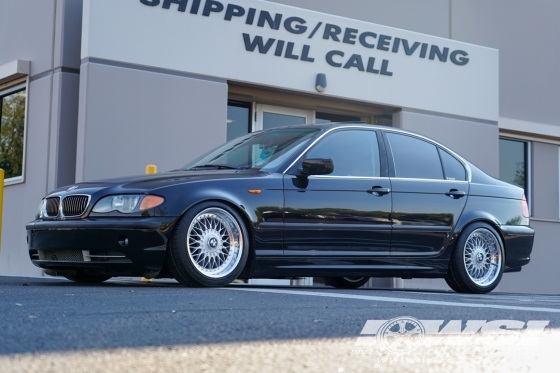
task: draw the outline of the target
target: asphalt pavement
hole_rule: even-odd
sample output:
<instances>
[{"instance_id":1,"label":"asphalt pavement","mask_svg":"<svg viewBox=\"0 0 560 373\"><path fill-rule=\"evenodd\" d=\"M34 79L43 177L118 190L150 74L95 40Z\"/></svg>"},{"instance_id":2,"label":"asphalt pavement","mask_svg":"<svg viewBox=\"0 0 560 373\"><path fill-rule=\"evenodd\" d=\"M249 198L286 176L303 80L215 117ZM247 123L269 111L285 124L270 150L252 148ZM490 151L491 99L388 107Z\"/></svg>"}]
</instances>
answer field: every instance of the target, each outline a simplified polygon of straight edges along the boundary
<instances>
[{"instance_id":1,"label":"asphalt pavement","mask_svg":"<svg viewBox=\"0 0 560 373\"><path fill-rule=\"evenodd\" d=\"M196 372L280 372L284 371L353 372L482 371L518 371L559 372L560 356L551 349L560 347L560 296L494 293L486 295L463 295L450 292L365 289L350 290L310 287L273 287L236 284L220 289L187 288L170 281L141 282L133 279L116 279L100 285L84 285L54 278L0 277L0 367L2 372L139 372L143 371ZM399 322L406 338L391 339L391 333L398 333ZM386 322L399 317L393 327Z\"/></svg>"}]
</instances>

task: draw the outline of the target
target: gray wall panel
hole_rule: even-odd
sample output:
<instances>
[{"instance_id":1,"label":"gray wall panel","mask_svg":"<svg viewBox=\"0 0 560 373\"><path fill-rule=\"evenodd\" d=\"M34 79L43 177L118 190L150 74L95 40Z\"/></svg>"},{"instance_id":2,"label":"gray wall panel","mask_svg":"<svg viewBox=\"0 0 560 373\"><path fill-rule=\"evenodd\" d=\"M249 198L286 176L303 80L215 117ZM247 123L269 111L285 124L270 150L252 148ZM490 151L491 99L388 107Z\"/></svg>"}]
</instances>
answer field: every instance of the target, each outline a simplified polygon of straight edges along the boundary
<instances>
[{"instance_id":1,"label":"gray wall panel","mask_svg":"<svg viewBox=\"0 0 560 373\"><path fill-rule=\"evenodd\" d=\"M269 0L274 2L355 19L418 32L443 37L449 37L449 0L347 0L343 1L337 0Z\"/></svg>"},{"instance_id":2,"label":"gray wall panel","mask_svg":"<svg viewBox=\"0 0 560 373\"><path fill-rule=\"evenodd\" d=\"M558 56L560 56L560 44L557 39L560 34L560 23L557 18L560 13L560 1L484 0L452 0L452 39L500 49L500 116L535 122L558 124L560 116L560 106L558 102L560 95L560 71L557 67Z\"/></svg>"},{"instance_id":3,"label":"gray wall panel","mask_svg":"<svg viewBox=\"0 0 560 373\"><path fill-rule=\"evenodd\" d=\"M72 73L57 73L52 76L53 82L53 89L51 123L50 133L48 186L48 190L52 190L58 187L74 183L75 179L77 130L79 89L79 75Z\"/></svg>"},{"instance_id":4,"label":"gray wall panel","mask_svg":"<svg viewBox=\"0 0 560 373\"><path fill-rule=\"evenodd\" d=\"M79 69L81 62L81 52L82 20L83 0L65 0L64 20L63 39L63 44L64 46L62 60L62 65L73 68Z\"/></svg>"},{"instance_id":5,"label":"gray wall panel","mask_svg":"<svg viewBox=\"0 0 560 373\"><path fill-rule=\"evenodd\" d=\"M492 176L497 177L499 174L499 153L498 126L496 125L474 122L465 120L407 111L404 110L396 113L393 118L393 126L419 133L429 137L441 143L465 158L485 172Z\"/></svg>"},{"instance_id":6,"label":"gray wall panel","mask_svg":"<svg viewBox=\"0 0 560 373\"><path fill-rule=\"evenodd\" d=\"M532 176L533 180L531 193L532 197L531 205L532 211L532 216L543 219L551 219L555 220L559 219L559 149L558 145L548 144L537 142L532 142Z\"/></svg>"},{"instance_id":7,"label":"gray wall panel","mask_svg":"<svg viewBox=\"0 0 560 373\"><path fill-rule=\"evenodd\" d=\"M30 82L27 100L28 109L25 166L25 183L5 187L4 209L5 213L3 222L2 250L0 254L0 273L4 275L39 275L43 272L31 264L26 247L26 241L25 224L33 220L39 203L46 193L47 185L49 157L49 120L51 113L51 93L53 88L52 75Z\"/></svg>"},{"instance_id":8,"label":"gray wall panel","mask_svg":"<svg viewBox=\"0 0 560 373\"><path fill-rule=\"evenodd\" d=\"M25 197L25 184L6 186L4 194L4 208L2 241L0 251L0 275L40 275L42 271L33 266L25 249L26 238L25 231L22 225L27 218L28 221L33 220L22 210L22 203ZM38 200L37 206L40 204Z\"/></svg>"},{"instance_id":9,"label":"gray wall panel","mask_svg":"<svg viewBox=\"0 0 560 373\"><path fill-rule=\"evenodd\" d=\"M181 167L197 156L224 142L226 138L227 102L227 84L126 68L87 63L81 82L81 92L86 94L80 99L79 140L78 152L84 153L78 156L77 173L78 181L130 175L143 174L147 164L154 163L162 171Z\"/></svg>"},{"instance_id":10,"label":"gray wall panel","mask_svg":"<svg viewBox=\"0 0 560 373\"><path fill-rule=\"evenodd\" d=\"M19 59L31 61L31 76L52 68L54 44L53 37L54 32L55 0L2 0L0 4L0 65Z\"/></svg>"},{"instance_id":11,"label":"gray wall panel","mask_svg":"<svg viewBox=\"0 0 560 373\"><path fill-rule=\"evenodd\" d=\"M60 115L60 120L58 124L58 135L57 170L56 187L67 185L75 182L76 156L77 131L79 92L79 82L80 78L79 74L65 73L60 74L61 88L60 96L61 98L61 104L58 108Z\"/></svg>"},{"instance_id":12,"label":"gray wall panel","mask_svg":"<svg viewBox=\"0 0 560 373\"><path fill-rule=\"evenodd\" d=\"M499 286L499 291L523 293L550 294L560 294L560 271L558 271L560 264L560 255L558 255L558 223L536 221L532 220L531 225L535 230L535 241L530 263L522 268L522 272L516 273L504 274L501 284Z\"/></svg>"}]
</instances>

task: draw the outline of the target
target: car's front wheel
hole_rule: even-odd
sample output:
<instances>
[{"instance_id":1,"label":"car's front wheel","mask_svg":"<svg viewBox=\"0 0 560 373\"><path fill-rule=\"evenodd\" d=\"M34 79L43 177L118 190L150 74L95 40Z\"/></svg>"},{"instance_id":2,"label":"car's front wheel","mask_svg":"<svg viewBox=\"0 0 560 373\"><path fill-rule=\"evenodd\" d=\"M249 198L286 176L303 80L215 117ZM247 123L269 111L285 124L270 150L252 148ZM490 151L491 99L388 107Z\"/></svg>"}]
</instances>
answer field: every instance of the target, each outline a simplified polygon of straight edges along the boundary
<instances>
[{"instance_id":1,"label":"car's front wheel","mask_svg":"<svg viewBox=\"0 0 560 373\"><path fill-rule=\"evenodd\" d=\"M345 289L355 289L360 287L367 283L370 277L323 277L326 284L336 288Z\"/></svg>"},{"instance_id":2,"label":"car's front wheel","mask_svg":"<svg viewBox=\"0 0 560 373\"><path fill-rule=\"evenodd\" d=\"M480 222L469 225L463 232L457 241L457 245L451 257L449 271L446 280L450 287L457 292L481 294L490 292L497 287L503 275L505 259L504 246L501 238L494 228L485 223Z\"/></svg>"},{"instance_id":3,"label":"car's front wheel","mask_svg":"<svg viewBox=\"0 0 560 373\"><path fill-rule=\"evenodd\" d=\"M167 254L169 266L176 280L182 284L195 287L215 287L224 286L234 281L242 271L247 261L249 246L249 240L247 230L240 215L233 209L223 203L215 202L206 202L191 208L179 221L172 234Z\"/></svg>"}]
</instances>

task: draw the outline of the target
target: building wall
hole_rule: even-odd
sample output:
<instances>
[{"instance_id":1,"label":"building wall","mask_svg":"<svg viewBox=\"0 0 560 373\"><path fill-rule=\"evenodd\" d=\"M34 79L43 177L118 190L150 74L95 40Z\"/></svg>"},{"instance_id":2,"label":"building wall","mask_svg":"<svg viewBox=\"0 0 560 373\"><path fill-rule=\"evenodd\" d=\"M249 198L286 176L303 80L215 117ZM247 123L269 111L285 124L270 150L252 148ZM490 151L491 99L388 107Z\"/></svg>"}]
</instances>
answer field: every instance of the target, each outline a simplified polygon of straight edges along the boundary
<instances>
[{"instance_id":1,"label":"building wall","mask_svg":"<svg viewBox=\"0 0 560 373\"><path fill-rule=\"evenodd\" d=\"M77 181L87 181L112 177L143 174L147 164L155 164L161 172L179 168L203 153L226 141L227 104L227 83L223 81L213 81L162 70L152 71L129 65L106 64L101 61L85 61L81 69L80 111L76 176Z\"/></svg>"},{"instance_id":2,"label":"building wall","mask_svg":"<svg viewBox=\"0 0 560 373\"><path fill-rule=\"evenodd\" d=\"M0 65L19 59L31 61L28 96L25 183L7 186L5 192L5 213L0 261L0 274L41 274L28 262L24 225L34 217L39 200L51 189L77 181L143 173L145 164L156 163L161 171L179 167L200 153L222 142L225 138L227 83L169 71L80 59L82 0L1 0L0 5ZM500 125L418 111L403 110L395 113L393 125L430 136L460 153L494 177L498 174L498 134L531 139L531 206L536 237L532 262L520 273L506 274L498 290L526 292L560 292L555 269L560 263L554 244L560 238L558 148L560 138L546 133L533 134L533 128L557 128L560 111L560 73L555 65L560 51L556 38L560 33L560 25L556 19L560 11L560 3L551 1L470 0L348 0L343 2L335 0L275 0L275 2L500 49ZM406 287L447 288L441 280L404 281ZM521 123L512 130L511 119ZM158 136L158 142L152 141L153 134Z\"/></svg>"},{"instance_id":3,"label":"building wall","mask_svg":"<svg viewBox=\"0 0 560 373\"><path fill-rule=\"evenodd\" d=\"M27 94L27 129L24 183L6 186L4 200L4 214L0 255L0 275L39 275L43 272L32 265L27 254L25 224L34 218L39 203L46 193L58 186L73 181L75 177L75 160L78 84L82 0L19 0L15 1L0 1L0 66L16 59L32 61Z\"/></svg>"},{"instance_id":4,"label":"building wall","mask_svg":"<svg viewBox=\"0 0 560 373\"><path fill-rule=\"evenodd\" d=\"M560 23L556 20L560 10L560 2L556 1L466 0L452 0L452 39L500 49L500 116L541 123L559 124L560 107L557 103L560 96L560 72L556 66L560 48L557 38L560 33Z\"/></svg>"},{"instance_id":5,"label":"building wall","mask_svg":"<svg viewBox=\"0 0 560 373\"><path fill-rule=\"evenodd\" d=\"M451 117L432 113L404 110L395 113L393 117L393 126L421 134L430 137L448 147L471 162L490 175L495 177L499 175L498 123L477 121L471 119Z\"/></svg>"},{"instance_id":6,"label":"building wall","mask_svg":"<svg viewBox=\"0 0 560 373\"><path fill-rule=\"evenodd\" d=\"M556 62L560 52L560 45L557 41L557 37L560 33L560 25L557 21L557 16L560 12L560 2L555 1L467 0L348 0L343 2L336 0L270 0L275 2L404 29L419 32L498 49L500 53L500 116L533 122L557 124L560 117L560 106L556 104L560 95L560 72L556 67Z\"/></svg>"},{"instance_id":7,"label":"building wall","mask_svg":"<svg viewBox=\"0 0 560 373\"><path fill-rule=\"evenodd\" d=\"M556 128L560 123L560 71L556 67L560 49L557 37L560 33L560 23L556 22L560 10L560 2L551 1L495 0L446 0L442 1L424 0L399 1L379 0L352 0L341 2L334 0L311 0L303 2L295 0L275 0L276 2L359 19L498 49L500 53L500 119L498 127L486 124L470 123L466 126L460 125L461 121L403 112L394 114L394 125L430 136L449 146L493 176L498 176L498 135L531 140L531 163L530 167L532 222L536 235L532 262L519 273L505 274L497 291L560 293L560 282L554 279L555 270L560 264L560 256L552 245L560 239L558 159L559 132ZM442 280L404 280L404 286L410 288L449 289ZM452 131L458 126L462 129L459 136Z\"/></svg>"},{"instance_id":8,"label":"building wall","mask_svg":"<svg viewBox=\"0 0 560 373\"><path fill-rule=\"evenodd\" d=\"M450 0L444 0L347 0L343 1L337 0L268 0L274 2L350 18L417 32L448 38L450 31Z\"/></svg>"}]
</instances>

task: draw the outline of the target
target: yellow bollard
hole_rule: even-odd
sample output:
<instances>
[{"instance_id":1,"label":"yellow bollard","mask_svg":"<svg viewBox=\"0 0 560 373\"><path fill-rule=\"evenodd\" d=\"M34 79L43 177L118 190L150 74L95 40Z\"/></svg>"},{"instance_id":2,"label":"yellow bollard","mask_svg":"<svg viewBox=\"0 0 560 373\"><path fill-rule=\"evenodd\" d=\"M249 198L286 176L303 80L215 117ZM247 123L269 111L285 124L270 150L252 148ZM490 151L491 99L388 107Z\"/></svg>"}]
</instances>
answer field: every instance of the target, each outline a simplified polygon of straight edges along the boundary
<instances>
[{"instance_id":1,"label":"yellow bollard","mask_svg":"<svg viewBox=\"0 0 560 373\"><path fill-rule=\"evenodd\" d=\"M152 164L150 164L146 166L145 171L146 174L153 174L157 173L157 166ZM140 279L144 282L152 282L152 280L151 278L147 278L143 277Z\"/></svg>"},{"instance_id":2,"label":"yellow bollard","mask_svg":"<svg viewBox=\"0 0 560 373\"><path fill-rule=\"evenodd\" d=\"M153 174L157 173L157 166L152 164L150 164L146 166L146 174Z\"/></svg>"},{"instance_id":3,"label":"yellow bollard","mask_svg":"<svg viewBox=\"0 0 560 373\"><path fill-rule=\"evenodd\" d=\"M0 168L0 251L1 249L2 229L2 225L3 207L4 187L4 182L5 172L4 170Z\"/></svg>"}]
</instances>

